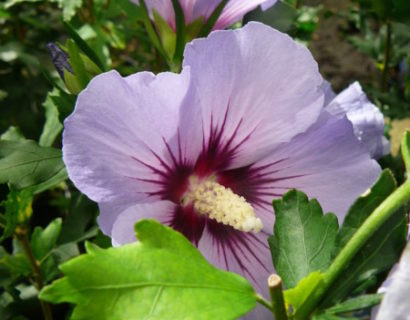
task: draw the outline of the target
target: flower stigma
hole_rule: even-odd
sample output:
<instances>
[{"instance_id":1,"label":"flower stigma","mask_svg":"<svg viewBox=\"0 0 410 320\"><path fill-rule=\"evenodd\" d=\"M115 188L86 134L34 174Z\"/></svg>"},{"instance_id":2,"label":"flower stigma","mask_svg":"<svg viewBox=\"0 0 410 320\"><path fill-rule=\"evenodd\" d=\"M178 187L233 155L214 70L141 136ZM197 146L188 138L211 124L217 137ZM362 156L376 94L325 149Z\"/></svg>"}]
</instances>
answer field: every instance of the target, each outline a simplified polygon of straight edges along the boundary
<instances>
[{"instance_id":1,"label":"flower stigma","mask_svg":"<svg viewBox=\"0 0 410 320\"><path fill-rule=\"evenodd\" d=\"M195 176L191 176L189 182L190 182L188 190L182 199L182 206L192 205L196 212L201 215L205 215L218 222L232 227L240 231L257 233L262 229L263 225L261 219L256 217L253 207L247 202L245 198L236 194L229 188L227 188L216 182L214 176L202 181Z\"/></svg>"}]
</instances>

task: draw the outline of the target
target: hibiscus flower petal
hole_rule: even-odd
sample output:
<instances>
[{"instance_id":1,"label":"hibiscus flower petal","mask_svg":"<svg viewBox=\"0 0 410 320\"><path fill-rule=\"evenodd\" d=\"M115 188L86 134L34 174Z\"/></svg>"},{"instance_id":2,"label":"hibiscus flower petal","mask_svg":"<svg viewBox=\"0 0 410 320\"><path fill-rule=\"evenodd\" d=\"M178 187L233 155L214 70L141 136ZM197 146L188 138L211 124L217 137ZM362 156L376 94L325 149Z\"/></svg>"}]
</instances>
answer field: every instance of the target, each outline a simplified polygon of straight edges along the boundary
<instances>
[{"instance_id":1,"label":"hibiscus flower petal","mask_svg":"<svg viewBox=\"0 0 410 320\"><path fill-rule=\"evenodd\" d=\"M308 130L294 138L290 143L280 146L269 156L253 165L249 170L253 170L254 175L243 175L248 177L248 189L243 189L242 195L248 198L255 207L257 214L263 220L269 220L268 213L271 206L271 200L282 195L289 189L295 188L304 191L311 198L317 198L325 212L334 212L341 222L352 202L370 187L377 179L381 171L380 167L376 161L371 159L368 153L354 135L351 124L347 118L337 118L324 112L318 122ZM258 206L266 206L266 210L258 210ZM271 232L270 225L267 231Z\"/></svg>"},{"instance_id":2,"label":"hibiscus flower petal","mask_svg":"<svg viewBox=\"0 0 410 320\"><path fill-rule=\"evenodd\" d=\"M389 153L390 147L388 140L384 136L384 117L380 110L373 104L369 101L358 82L355 82L335 97L325 109L330 113L337 116L345 116L352 122L355 134L368 150L373 158L377 159L384 155Z\"/></svg>"},{"instance_id":3,"label":"hibiscus flower petal","mask_svg":"<svg viewBox=\"0 0 410 320\"><path fill-rule=\"evenodd\" d=\"M223 29L242 19L245 14L254 9L259 5L263 4L263 10L265 10L274 4L277 1L255 0L230 0L225 7L214 26L213 30Z\"/></svg>"},{"instance_id":4,"label":"hibiscus flower petal","mask_svg":"<svg viewBox=\"0 0 410 320\"><path fill-rule=\"evenodd\" d=\"M63 156L70 177L76 186L93 200L99 202L122 202L126 204L137 201L153 201L160 198L160 191L168 175L173 172L177 161L187 166L196 159L195 147L202 139L200 126L187 126L184 122L195 122L195 107L185 108L183 104L188 91L189 69L180 74L164 73L158 76L148 73L140 73L124 79L115 71L102 74L94 78L83 92L79 95L74 112L65 122Z\"/></svg>"},{"instance_id":5,"label":"hibiscus flower petal","mask_svg":"<svg viewBox=\"0 0 410 320\"><path fill-rule=\"evenodd\" d=\"M215 132L222 132L219 138L219 146L229 146L231 160L230 167L237 167L249 164L267 154L281 143L288 141L297 134L304 131L316 121L323 105L324 96L321 89L322 79L318 71L316 63L308 50L297 44L288 36L260 23L249 23L244 28L232 31L216 31L206 39L195 40L186 46L184 66L191 66L191 81L197 91L198 101L202 110L202 118L205 144L210 141Z\"/></svg>"},{"instance_id":6,"label":"hibiscus flower petal","mask_svg":"<svg viewBox=\"0 0 410 320\"><path fill-rule=\"evenodd\" d=\"M158 201L154 203L146 203L134 205L127 208L122 212L118 214L114 224L113 225L111 234L113 245L117 246L129 243L136 242L136 237L134 227L135 223L142 219L154 219L163 224L167 224L172 215L175 210L175 204L169 201Z\"/></svg>"},{"instance_id":7,"label":"hibiscus flower petal","mask_svg":"<svg viewBox=\"0 0 410 320\"><path fill-rule=\"evenodd\" d=\"M267 284L267 280L270 274L274 272L273 264L269 251L267 239L269 235L263 231L256 234L238 231L230 227L218 223L212 220L208 220L205 227L202 237L198 245L198 248L206 259L216 267L240 274L250 281L256 291L267 297L269 296ZM249 315L249 319L267 319L269 312L260 307Z\"/></svg>"}]
</instances>

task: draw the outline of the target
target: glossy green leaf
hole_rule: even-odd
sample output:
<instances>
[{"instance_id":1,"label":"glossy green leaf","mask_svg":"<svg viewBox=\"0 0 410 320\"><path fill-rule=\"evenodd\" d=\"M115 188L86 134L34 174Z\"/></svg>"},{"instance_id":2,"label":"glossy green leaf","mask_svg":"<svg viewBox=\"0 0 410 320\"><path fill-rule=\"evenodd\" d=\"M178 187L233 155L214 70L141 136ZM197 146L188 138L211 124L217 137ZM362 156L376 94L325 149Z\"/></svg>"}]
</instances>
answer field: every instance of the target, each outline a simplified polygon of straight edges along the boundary
<instances>
[{"instance_id":1,"label":"glossy green leaf","mask_svg":"<svg viewBox=\"0 0 410 320\"><path fill-rule=\"evenodd\" d=\"M64 162L63 164L62 159L61 150L48 147L41 147L33 141L28 140L24 141L0 141L0 183L9 183L15 188L20 189L28 187L33 187L45 183L49 180L58 177L58 181L52 181L55 184L66 179Z\"/></svg>"},{"instance_id":2,"label":"glossy green leaf","mask_svg":"<svg viewBox=\"0 0 410 320\"><path fill-rule=\"evenodd\" d=\"M297 310L304 302L307 298L313 292L320 286L322 282L323 276L320 272L317 271L310 273L307 277L300 280L296 287L289 289L284 292L284 297L286 302L292 306L293 310Z\"/></svg>"},{"instance_id":3,"label":"glossy green leaf","mask_svg":"<svg viewBox=\"0 0 410 320\"><path fill-rule=\"evenodd\" d=\"M396 263L405 244L407 235L406 228L407 222L406 216L402 208L395 212L386 223L375 232L353 259L343 274L329 289L321 305L322 308L326 308L340 301L353 292L359 293L357 287L362 291L371 285L375 282L368 279L377 279L376 283L380 283L392 266ZM337 237L337 246L336 253L340 250L378 205L394 191L395 187L395 182L391 172L385 169L377 182L367 194L361 197L353 204L346 217Z\"/></svg>"},{"instance_id":4,"label":"glossy green leaf","mask_svg":"<svg viewBox=\"0 0 410 320\"><path fill-rule=\"evenodd\" d=\"M137 223L135 228L140 242L109 249L96 249L88 246L88 253L65 263L61 267L65 277L56 281L41 292L40 297L47 301L56 303L69 302L76 304L72 319L226 319L236 319L256 306L256 294L248 282L238 275L219 270L210 265L183 235L152 220L144 220Z\"/></svg>"},{"instance_id":5,"label":"glossy green leaf","mask_svg":"<svg viewBox=\"0 0 410 320\"><path fill-rule=\"evenodd\" d=\"M314 271L325 271L329 265L331 260L331 253L334 248L335 240L338 229L338 224L337 217L333 214L329 213L324 216L319 203L314 199L309 201L306 195L302 192L295 190L291 190L284 195L282 199L274 200L273 204L276 218L274 228L274 235L269 238L269 243L271 250L275 269L281 277L287 289L295 287L300 280Z\"/></svg>"}]
</instances>

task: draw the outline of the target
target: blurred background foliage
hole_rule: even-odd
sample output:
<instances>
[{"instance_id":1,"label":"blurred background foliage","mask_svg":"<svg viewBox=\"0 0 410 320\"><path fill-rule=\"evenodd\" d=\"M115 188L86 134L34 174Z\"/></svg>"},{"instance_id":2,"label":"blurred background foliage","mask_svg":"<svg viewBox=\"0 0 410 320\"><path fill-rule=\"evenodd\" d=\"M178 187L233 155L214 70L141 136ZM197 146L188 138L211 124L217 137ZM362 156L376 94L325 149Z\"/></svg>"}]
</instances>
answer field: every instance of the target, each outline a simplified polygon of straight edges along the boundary
<instances>
[{"instance_id":1,"label":"blurred background foliage","mask_svg":"<svg viewBox=\"0 0 410 320\"><path fill-rule=\"evenodd\" d=\"M144 27L143 14L140 9L128 0L7 0L0 3L0 142L30 149L30 154L13 154L13 161L23 158L38 156L37 148L46 148L51 154L61 148L62 120L72 111L76 95L94 75L109 69L117 69L123 76L144 70L159 72L167 69L167 63L152 44ZM383 165L393 168L399 181L402 176L401 160L396 157L399 137L405 128L410 128L410 8L407 0L342 0L338 1L284 0L265 12L258 8L246 16L243 23L253 20L261 21L289 34L299 42L309 47L317 60L324 78L331 82L335 91L339 91L355 80L359 80L370 98L386 115L386 135L391 137L394 156L388 156L381 160ZM40 175L40 180L13 183L9 178L0 176L0 195L2 202L0 221L3 235L0 250L0 319L41 319L41 306L36 297L39 288L59 276L58 264L84 251L84 241L88 239L103 247L110 246L110 241L98 231L95 221L98 211L97 206L76 190L66 178L66 172L59 161L46 164L55 167L55 176ZM55 44L51 51L55 63L61 66L67 57L73 69L64 71L60 77L50 55L50 42ZM64 319L69 314L67 305L58 305L53 311L58 319ZM34 145L25 139L37 140L40 145ZM0 159L9 155L0 151Z\"/></svg>"}]
</instances>

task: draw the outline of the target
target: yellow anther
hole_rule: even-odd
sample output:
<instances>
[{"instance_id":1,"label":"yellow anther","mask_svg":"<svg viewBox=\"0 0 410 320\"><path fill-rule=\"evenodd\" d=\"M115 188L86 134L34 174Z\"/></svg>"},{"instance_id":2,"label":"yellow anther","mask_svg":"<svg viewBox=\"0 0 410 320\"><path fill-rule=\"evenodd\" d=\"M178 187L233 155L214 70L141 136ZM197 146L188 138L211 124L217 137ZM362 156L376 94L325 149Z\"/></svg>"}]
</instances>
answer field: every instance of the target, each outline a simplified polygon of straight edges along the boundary
<instances>
[{"instance_id":1,"label":"yellow anther","mask_svg":"<svg viewBox=\"0 0 410 320\"><path fill-rule=\"evenodd\" d=\"M211 179L200 181L195 177L190 178L190 186L188 191L185 195L183 201L183 205L191 204L197 212L202 215L206 215L210 218L241 231L247 232L251 231L255 233L259 232L263 226L261 220L255 216L255 213L251 205L247 202L245 198L236 194L230 189L223 186Z\"/></svg>"}]
</instances>

